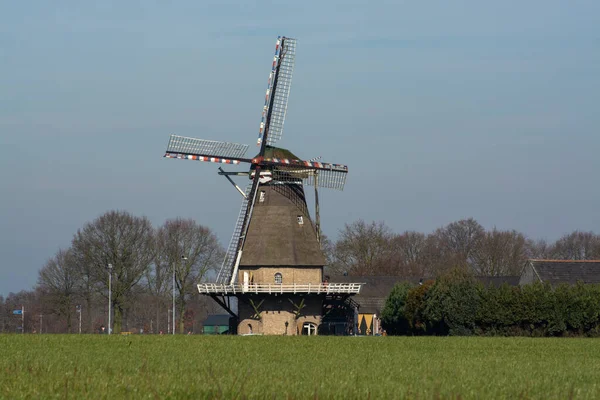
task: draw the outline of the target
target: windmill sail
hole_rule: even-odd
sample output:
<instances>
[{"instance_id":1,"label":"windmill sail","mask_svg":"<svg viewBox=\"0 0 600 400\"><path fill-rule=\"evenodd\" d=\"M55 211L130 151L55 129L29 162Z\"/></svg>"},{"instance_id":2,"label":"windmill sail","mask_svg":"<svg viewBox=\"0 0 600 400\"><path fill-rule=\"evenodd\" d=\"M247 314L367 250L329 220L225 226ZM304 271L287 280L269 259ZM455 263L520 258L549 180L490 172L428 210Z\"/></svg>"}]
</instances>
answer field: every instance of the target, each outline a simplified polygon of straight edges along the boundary
<instances>
[{"instance_id":1,"label":"windmill sail","mask_svg":"<svg viewBox=\"0 0 600 400\"><path fill-rule=\"evenodd\" d=\"M203 156L211 158L242 159L248 149L248 145L226 142L208 140L186 137L171 134L167 148L166 156L173 155L180 155L183 157L169 157L172 158L188 158L182 156Z\"/></svg>"},{"instance_id":2,"label":"windmill sail","mask_svg":"<svg viewBox=\"0 0 600 400\"><path fill-rule=\"evenodd\" d=\"M245 193L245 197L242 203L238 217L231 240L230 241L226 254L221 267L217 276L217 283L229 284L232 277L234 265L237 257L237 251L241 234L243 230L244 221L248 208L248 199L252 186L251 182L246 188Z\"/></svg>"},{"instance_id":3,"label":"windmill sail","mask_svg":"<svg viewBox=\"0 0 600 400\"><path fill-rule=\"evenodd\" d=\"M241 257L242 248L243 248L248 228L251 218L254 204L259 185L259 179L254 179L252 183L246 188L246 195L243 201L233 234L222 266L217 278L217 283L233 284L236 278L237 270Z\"/></svg>"},{"instance_id":4,"label":"windmill sail","mask_svg":"<svg viewBox=\"0 0 600 400\"><path fill-rule=\"evenodd\" d=\"M261 121L257 145L261 145L265 132L267 135L267 144L272 145L278 141L282 136L288 101L294 69L296 50L296 39L284 37L278 39L276 45L276 49L271 71L269 77Z\"/></svg>"},{"instance_id":5,"label":"windmill sail","mask_svg":"<svg viewBox=\"0 0 600 400\"><path fill-rule=\"evenodd\" d=\"M274 169L274 180L282 181L283 182L287 181L302 180L305 185L316 186L322 188L328 188L332 189L343 190L346 181L347 173L347 168L345 171L332 169L330 170L322 170L292 167L279 167Z\"/></svg>"},{"instance_id":6,"label":"windmill sail","mask_svg":"<svg viewBox=\"0 0 600 400\"><path fill-rule=\"evenodd\" d=\"M284 38L282 44L280 56L279 72L277 78L276 87L273 94L274 98L271 117L268 129L267 144L272 145L278 141L283 135L283 129L291 86L295 61L296 49L296 40L291 38Z\"/></svg>"}]
</instances>

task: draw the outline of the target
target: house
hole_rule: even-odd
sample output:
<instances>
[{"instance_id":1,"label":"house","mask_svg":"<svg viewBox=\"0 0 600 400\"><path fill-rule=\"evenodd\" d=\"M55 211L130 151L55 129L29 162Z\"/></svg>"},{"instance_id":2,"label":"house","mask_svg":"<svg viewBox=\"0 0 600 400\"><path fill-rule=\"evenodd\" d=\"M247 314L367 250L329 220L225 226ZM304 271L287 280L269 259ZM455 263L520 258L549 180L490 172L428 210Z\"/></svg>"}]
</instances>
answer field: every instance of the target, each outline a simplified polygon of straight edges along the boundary
<instances>
[{"instance_id":1,"label":"house","mask_svg":"<svg viewBox=\"0 0 600 400\"><path fill-rule=\"evenodd\" d=\"M374 335L380 333L381 321L381 313L384 307L387 298L396 284L407 282L416 285L422 280L417 277L383 276L347 276L332 276L331 279L336 282L355 282L359 281L364 284L359 294L355 295L352 299L358 306L355 324L357 333L361 335Z\"/></svg>"},{"instance_id":2,"label":"house","mask_svg":"<svg viewBox=\"0 0 600 400\"><path fill-rule=\"evenodd\" d=\"M209 315L203 323L203 334L207 335L218 334L228 334L230 327L230 316L227 314L222 314L218 315Z\"/></svg>"},{"instance_id":3,"label":"house","mask_svg":"<svg viewBox=\"0 0 600 400\"><path fill-rule=\"evenodd\" d=\"M548 283L552 285L557 285L562 283L573 284L580 282L587 284L600 284L600 260L554 260L530 259L526 264L519 281L519 285L524 285L537 282Z\"/></svg>"}]
</instances>

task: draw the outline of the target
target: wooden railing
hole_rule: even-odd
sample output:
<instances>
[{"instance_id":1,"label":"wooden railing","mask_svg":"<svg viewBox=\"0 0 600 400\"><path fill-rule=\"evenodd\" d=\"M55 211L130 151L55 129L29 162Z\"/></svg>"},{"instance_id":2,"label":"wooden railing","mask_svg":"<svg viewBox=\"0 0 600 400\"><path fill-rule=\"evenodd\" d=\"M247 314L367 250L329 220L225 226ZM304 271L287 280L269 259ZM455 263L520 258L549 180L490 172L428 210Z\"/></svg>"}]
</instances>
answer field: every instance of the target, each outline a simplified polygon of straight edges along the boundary
<instances>
[{"instance_id":1,"label":"wooden railing","mask_svg":"<svg viewBox=\"0 0 600 400\"><path fill-rule=\"evenodd\" d=\"M271 294L282 293L323 294L359 294L361 287L364 283L336 283L306 284L235 284L231 285L212 283L204 283L196 285L200 294L220 294L225 295L230 294L257 293Z\"/></svg>"}]
</instances>

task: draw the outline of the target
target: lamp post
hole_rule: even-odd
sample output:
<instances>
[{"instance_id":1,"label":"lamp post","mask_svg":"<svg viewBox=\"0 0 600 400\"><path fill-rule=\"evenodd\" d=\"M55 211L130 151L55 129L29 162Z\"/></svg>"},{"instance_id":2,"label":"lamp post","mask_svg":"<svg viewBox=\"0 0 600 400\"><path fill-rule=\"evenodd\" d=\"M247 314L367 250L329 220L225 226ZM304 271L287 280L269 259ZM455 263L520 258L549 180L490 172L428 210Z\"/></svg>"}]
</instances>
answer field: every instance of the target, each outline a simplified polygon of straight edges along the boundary
<instances>
[{"instance_id":1,"label":"lamp post","mask_svg":"<svg viewBox=\"0 0 600 400\"><path fill-rule=\"evenodd\" d=\"M81 305L77 305L76 308L77 311L79 315L79 334L81 334L82 329L82 325L81 320L82 322L81 311L82 313Z\"/></svg>"},{"instance_id":2,"label":"lamp post","mask_svg":"<svg viewBox=\"0 0 600 400\"><path fill-rule=\"evenodd\" d=\"M175 335L175 265L173 266L172 285L172 334ZM187 257L186 257L182 255L180 260L187 260Z\"/></svg>"},{"instance_id":3,"label":"lamp post","mask_svg":"<svg viewBox=\"0 0 600 400\"><path fill-rule=\"evenodd\" d=\"M111 325L111 309L112 289L112 271L113 267L112 264L108 264L109 276L109 283L108 304L108 334L110 335L112 330Z\"/></svg>"}]
</instances>

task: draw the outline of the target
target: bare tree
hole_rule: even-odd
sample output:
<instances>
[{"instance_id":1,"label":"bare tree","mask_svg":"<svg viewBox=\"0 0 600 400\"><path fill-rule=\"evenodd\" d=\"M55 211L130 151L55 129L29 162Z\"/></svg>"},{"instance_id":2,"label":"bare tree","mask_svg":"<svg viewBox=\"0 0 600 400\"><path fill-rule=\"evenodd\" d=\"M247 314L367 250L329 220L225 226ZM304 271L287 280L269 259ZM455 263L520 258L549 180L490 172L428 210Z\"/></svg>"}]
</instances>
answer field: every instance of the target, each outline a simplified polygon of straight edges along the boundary
<instances>
[{"instance_id":1,"label":"bare tree","mask_svg":"<svg viewBox=\"0 0 600 400\"><path fill-rule=\"evenodd\" d=\"M413 231L407 231L398 235L394 235L391 240L391 245L394 250L395 257L394 264L396 265L394 275L409 276L417 276L422 277L430 275L426 254L428 244L426 235L422 233Z\"/></svg>"},{"instance_id":2,"label":"bare tree","mask_svg":"<svg viewBox=\"0 0 600 400\"><path fill-rule=\"evenodd\" d=\"M43 291L48 295L54 311L58 315L66 318L67 329L70 333L72 326L72 315L75 304L75 297L77 293L77 288L79 284L79 274L71 250L64 250L60 249L52 258L47 261L45 265L39 272L38 282Z\"/></svg>"},{"instance_id":3,"label":"bare tree","mask_svg":"<svg viewBox=\"0 0 600 400\"><path fill-rule=\"evenodd\" d=\"M524 235L516 231L500 231L495 228L491 231L485 232L481 240L472 253L472 268L477 275L494 276L519 275L527 258L527 252L526 239Z\"/></svg>"},{"instance_id":4,"label":"bare tree","mask_svg":"<svg viewBox=\"0 0 600 400\"><path fill-rule=\"evenodd\" d=\"M448 256L456 256L460 261L469 262L474 252L480 243L484 236L485 230L476 220L470 218L461 220L451 223L444 227L438 229L435 233L439 240L438 244L443 252Z\"/></svg>"},{"instance_id":5,"label":"bare tree","mask_svg":"<svg viewBox=\"0 0 600 400\"><path fill-rule=\"evenodd\" d=\"M340 236L335 245L334 254L334 260L331 270L339 273L344 272L354 275L376 275L389 274L393 257L393 249L390 244L393 235L388 227L382 222L374 222L367 224L362 219L351 224L346 224L344 229L340 232Z\"/></svg>"},{"instance_id":6,"label":"bare tree","mask_svg":"<svg viewBox=\"0 0 600 400\"><path fill-rule=\"evenodd\" d=\"M546 240L542 239L537 240L533 239L527 239L526 244L526 253L528 259L547 259L552 257L551 255L552 247L548 244Z\"/></svg>"},{"instance_id":7,"label":"bare tree","mask_svg":"<svg viewBox=\"0 0 600 400\"><path fill-rule=\"evenodd\" d=\"M112 306L114 310L114 330L117 334L122 330L123 315L130 297L134 292L136 286L145 274L154 258L154 244L153 229L148 219L144 217L136 217L126 212L120 211L109 211L90 223L86 223L82 229L78 230L72 242L72 247L89 269L94 282L98 284L99 292L104 296L108 296L107 291L109 284L109 275L108 264L112 265Z\"/></svg>"},{"instance_id":8,"label":"bare tree","mask_svg":"<svg viewBox=\"0 0 600 400\"><path fill-rule=\"evenodd\" d=\"M210 229L198 224L194 220L177 218L173 220L167 220L157 233L157 256L155 262L157 266L156 273L162 276L174 270L177 293L177 304L179 319L179 332L184 333L184 316L188 299L195 291L195 284L203 280L208 272L219 265L224 255L224 251L217 238Z\"/></svg>"},{"instance_id":9,"label":"bare tree","mask_svg":"<svg viewBox=\"0 0 600 400\"><path fill-rule=\"evenodd\" d=\"M600 237L592 232L575 231L562 237L553 245L550 251L552 258L568 260L590 260L600 258Z\"/></svg>"}]
</instances>

